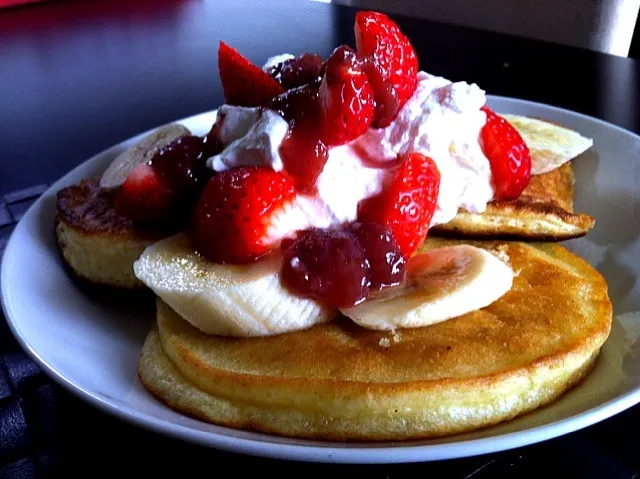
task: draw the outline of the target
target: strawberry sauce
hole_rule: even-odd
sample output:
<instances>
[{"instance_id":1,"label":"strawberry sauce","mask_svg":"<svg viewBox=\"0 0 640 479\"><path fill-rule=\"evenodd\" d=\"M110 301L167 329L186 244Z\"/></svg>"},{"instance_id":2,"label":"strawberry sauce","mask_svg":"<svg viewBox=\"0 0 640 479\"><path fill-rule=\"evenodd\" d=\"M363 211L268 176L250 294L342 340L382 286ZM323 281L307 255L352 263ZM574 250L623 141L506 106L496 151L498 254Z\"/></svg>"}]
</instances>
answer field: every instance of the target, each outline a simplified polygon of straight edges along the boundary
<instances>
[{"instance_id":1,"label":"strawberry sauce","mask_svg":"<svg viewBox=\"0 0 640 479\"><path fill-rule=\"evenodd\" d=\"M354 223L327 229L310 229L299 232L295 240L289 239L283 240L281 247L284 259L281 277L284 284L298 295L315 299L327 305L340 308L353 306L365 300L370 293L398 284L403 280L405 269L405 261L390 232L386 227L373 223Z\"/></svg>"},{"instance_id":2,"label":"strawberry sauce","mask_svg":"<svg viewBox=\"0 0 640 479\"><path fill-rule=\"evenodd\" d=\"M315 193L315 184L328 158L328 150L326 145L319 139L318 126L322 120L322 114L317 86L309 84L289 90L273 99L269 107L284 117L289 123L289 132L280 148L280 153L287 173L293 177L297 190L302 193Z\"/></svg>"},{"instance_id":3,"label":"strawberry sauce","mask_svg":"<svg viewBox=\"0 0 640 479\"><path fill-rule=\"evenodd\" d=\"M308 84L319 83L322 78L324 64L324 60L319 55L308 53L304 53L298 57L287 60L274 66L266 72L277 81L287 90Z\"/></svg>"}]
</instances>

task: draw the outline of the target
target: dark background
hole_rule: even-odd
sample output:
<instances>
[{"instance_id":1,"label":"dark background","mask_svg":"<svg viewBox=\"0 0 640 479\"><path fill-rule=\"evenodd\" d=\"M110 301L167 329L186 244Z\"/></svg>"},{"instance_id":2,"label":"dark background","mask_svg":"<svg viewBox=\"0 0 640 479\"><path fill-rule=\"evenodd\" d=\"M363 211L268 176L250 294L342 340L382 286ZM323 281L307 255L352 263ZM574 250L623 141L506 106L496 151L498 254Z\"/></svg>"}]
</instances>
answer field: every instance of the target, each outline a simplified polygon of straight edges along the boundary
<instances>
[{"instance_id":1,"label":"dark background","mask_svg":"<svg viewBox=\"0 0 640 479\"><path fill-rule=\"evenodd\" d=\"M325 4L269 0L255 2L178 0L120 0L96 2L68 0L0 12L0 253L16 222L45 187L79 163L111 145L160 124L216 108L223 100L217 73L216 56L217 42L222 38L258 64L275 53L312 51L326 57L339 43L353 43L352 27L355 10ZM195 475L240 474L252 471L289 477L313 474L334 476L487 478L492 477L540 477L554 472L565 477L636 478L640 470L640 441L635 432L640 416L637 406L597 425L544 443L479 457L423 464L360 466L297 463L239 456L175 441L123 423L96 410L60 389L40 372L13 340L4 320L0 320L0 477L91 476L100 471L117 476L130 473ZM535 41L395 16L417 49L422 69L454 79L472 80L492 94L511 96L556 105L598 117L640 134L640 63L634 60ZM631 56L640 56L637 28Z\"/></svg>"}]
</instances>

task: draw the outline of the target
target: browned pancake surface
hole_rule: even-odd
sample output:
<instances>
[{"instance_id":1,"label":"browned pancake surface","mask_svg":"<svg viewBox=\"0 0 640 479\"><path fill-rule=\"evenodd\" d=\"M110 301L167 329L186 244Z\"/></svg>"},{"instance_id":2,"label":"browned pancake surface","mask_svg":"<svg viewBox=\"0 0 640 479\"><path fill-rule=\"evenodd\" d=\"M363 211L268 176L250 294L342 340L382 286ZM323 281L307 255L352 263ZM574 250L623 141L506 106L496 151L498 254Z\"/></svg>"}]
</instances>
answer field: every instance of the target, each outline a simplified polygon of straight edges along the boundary
<instances>
[{"instance_id":1,"label":"browned pancake surface","mask_svg":"<svg viewBox=\"0 0 640 479\"><path fill-rule=\"evenodd\" d=\"M460 210L455 218L449 223L432 228L432 234L470 237L475 238L515 238L527 240L550 241L559 241L586 235L595 223L595 218L585 214L577 214L573 213L574 189L574 176L571 162L545 174L533 176L519 199L511 201L491 202L483 214L475 214Z\"/></svg>"},{"instance_id":2,"label":"browned pancake surface","mask_svg":"<svg viewBox=\"0 0 640 479\"><path fill-rule=\"evenodd\" d=\"M134 276L133 263L150 244L179 230L173 225L163 225L159 227L146 227L137 224L117 212L113 206L115 193L102 190L99 186L99 178L89 178L76 185L65 187L58 192L56 205L57 213L54 220L56 240L63 260L75 277L80 278L96 285L114 287L121 289L143 289L144 285Z\"/></svg>"},{"instance_id":3,"label":"browned pancake surface","mask_svg":"<svg viewBox=\"0 0 640 479\"><path fill-rule=\"evenodd\" d=\"M158 334L154 330L142 355L140 374L147 387L173 407L217 423L289 435L345 439L381 439L438 436L496 423L551 401L585 375L610 331L611 307L604 279L585 262L556 244L537 245L478 242L478 246L506 251L517 274L512 290L491 306L430 327L398 330L397 335L360 328L344 318L303 331L265 338L239 339L203 335L162 302L158 303ZM425 247L436 246L447 240L430 239Z\"/></svg>"},{"instance_id":4,"label":"browned pancake surface","mask_svg":"<svg viewBox=\"0 0 640 479\"><path fill-rule=\"evenodd\" d=\"M151 239L164 237L171 231L177 231L176 227L166 226L147 227L135 223L128 218L118 213L114 208L115 191L105 191L99 187L99 178L90 178L82 181L78 184L63 188L57 194L57 221L63 221L67 225L86 234L92 234L125 235Z\"/></svg>"}]
</instances>

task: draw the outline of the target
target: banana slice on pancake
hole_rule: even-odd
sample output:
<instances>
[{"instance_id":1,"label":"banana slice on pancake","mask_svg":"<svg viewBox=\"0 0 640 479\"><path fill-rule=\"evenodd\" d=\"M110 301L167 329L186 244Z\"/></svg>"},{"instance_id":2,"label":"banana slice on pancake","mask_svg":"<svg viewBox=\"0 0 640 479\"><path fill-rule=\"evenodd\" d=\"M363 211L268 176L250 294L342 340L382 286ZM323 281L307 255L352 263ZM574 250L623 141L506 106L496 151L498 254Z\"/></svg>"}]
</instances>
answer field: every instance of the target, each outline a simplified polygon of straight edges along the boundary
<instances>
[{"instance_id":1,"label":"banana slice on pancake","mask_svg":"<svg viewBox=\"0 0 640 479\"><path fill-rule=\"evenodd\" d=\"M157 129L143 138L137 143L117 156L107 168L102 175L100 179L100 187L107 190L114 189L122 185L129 174L135 167L148 161L162 148L177 139L183 136L187 136L191 134L190 130L179 124L170 124Z\"/></svg>"},{"instance_id":2,"label":"banana slice on pancake","mask_svg":"<svg viewBox=\"0 0 640 479\"><path fill-rule=\"evenodd\" d=\"M504 295L511 289L513 281L513 271L505 262L486 250L469 245L462 244L439 248L416 255L410 258L407 264L407 277L401 285L384 290L354 307L340 310L343 314L366 329L387 330L429 326L486 307Z\"/></svg>"},{"instance_id":3,"label":"banana slice on pancake","mask_svg":"<svg viewBox=\"0 0 640 479\"><path fill-rule=\"evenodd\" d=\"M135 276L145 284L183 318L203 332L212 335L244 337L273 335L307 328L333 319L338 312L322 306L314 301L300 297L288 291L280 282L279 275L283 258L276 252L250 265L224 265L211 262L196 253L192 248L186 234L181 233L148 247L134 264Z\"/></svg>"},{"instance_id":4,"label":"banana slice on pancake","mask_svg":"<svg viewBox=\"0 0 640 479\"><path fill-rule=\"evenodd\" d=\"M593 140L584 136L577 132L551 122L512 114L500 115L511 124L521 135L529 148L532 158L532 175L538 175L549 172L559 167L577 157L593 146Z\"/></svg>"},{"instance_id":5,"label":"banana slice on pancake","mask_svg":"<svg viewBox=\"0 0 640 479\"><path fill-rule=\"evenodd\" d=\"M275 335L308 328L331 320L337 316L337 311L288 291L281 283L279 275L282 264L282 257L277 252L251 265L224 265L211 262L200 256L193 250L185 234L181 233L148 247L134 265L135 276L151 289L185 320L206 334L223 336L254 337ZM513 271L505 262L486 250L470 245L455 245L428 251L410 258L407 268L407 276L401 285L384 290L376 296L354 307L343 309L341 313L367 329L388 330L426 326L454 318L489 305L509 291L513 280Z\"/></svg>"}]
</instances>

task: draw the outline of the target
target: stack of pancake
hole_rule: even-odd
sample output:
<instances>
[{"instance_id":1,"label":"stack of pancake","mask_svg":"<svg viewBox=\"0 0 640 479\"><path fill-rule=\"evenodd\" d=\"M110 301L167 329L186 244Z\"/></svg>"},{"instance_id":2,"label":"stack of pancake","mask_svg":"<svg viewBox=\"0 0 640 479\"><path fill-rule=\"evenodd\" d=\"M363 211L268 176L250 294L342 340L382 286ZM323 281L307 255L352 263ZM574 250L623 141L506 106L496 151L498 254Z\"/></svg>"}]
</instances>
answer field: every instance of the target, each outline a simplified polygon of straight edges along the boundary
<instances>
[{"instance_id":1,"label":"stack of pancake","mask_svg":"<svg viewBox=\"0 0 640 479\"><path fill-rule=\"evenodd\" d=\"M421 249L425 250L454 243L468 243L505 255L516 273L511 291L486 308L431 326L387 332L364 329L342 317L304 330L266 337L240 338L207 335L192 326L158 298L156 320L151 329L140 356L139 375L147 389L170 407L212 423L288 436L335 440L400 440L442 436L471 430L504 421L552 402L589 373L610 330L612 310L605 281L592 266L560 245L559 241L586 235L594 225L594 217L573 212L574 186L573 164L592 143L575 132L545 122L507 115L529 144L534 162L534 176L519 200L492 203L482 215L461 211L452 222L433 229ZM141 287L130 266L148 245L172 232L141 231L108 208L108 193L101 192L94 180L59 192L56 236L64 259L77 275L95 282L131 288Z\"/></svg>"}]
</instances>

